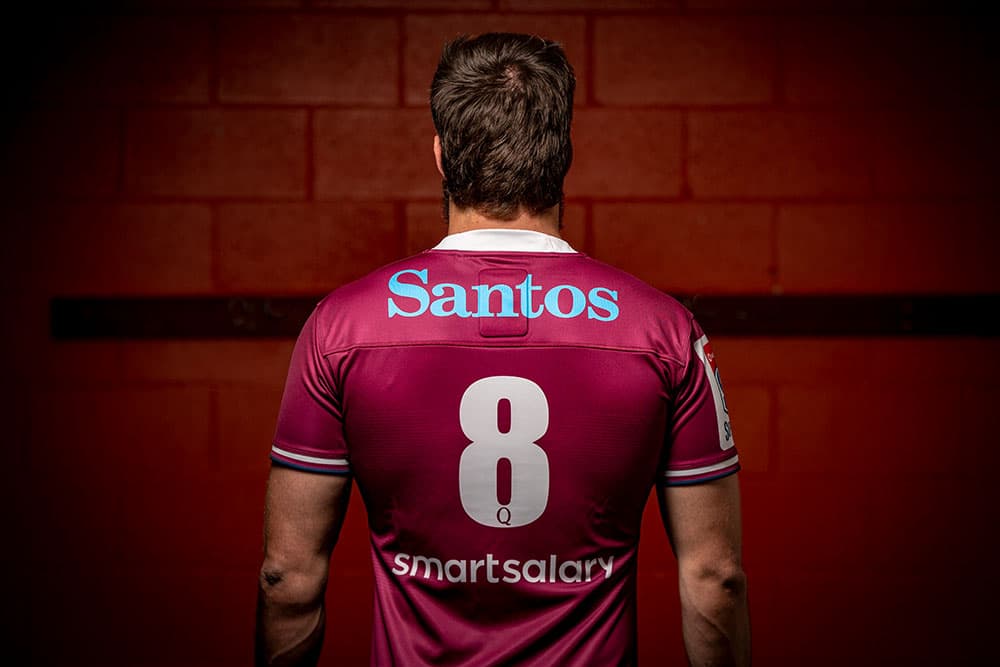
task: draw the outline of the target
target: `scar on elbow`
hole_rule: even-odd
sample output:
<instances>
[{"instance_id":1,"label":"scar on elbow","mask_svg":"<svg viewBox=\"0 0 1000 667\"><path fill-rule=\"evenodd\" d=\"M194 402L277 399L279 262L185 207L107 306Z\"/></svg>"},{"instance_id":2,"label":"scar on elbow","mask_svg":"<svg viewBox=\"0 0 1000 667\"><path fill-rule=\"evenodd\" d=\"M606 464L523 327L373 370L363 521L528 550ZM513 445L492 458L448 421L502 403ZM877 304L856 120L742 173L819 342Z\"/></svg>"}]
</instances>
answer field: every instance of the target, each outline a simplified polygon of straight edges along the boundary
<instances>
[{"instance_id":1,"label":"scar on elbow","mask_svg":"<svg viewBox=\"0 0 1000 667\"><path fill-rule=\"evenodd\" d=\"M277 570L264 570L261 574L262 581L268 586L274 587L283 580L283 574Z\"/></svg>"}]
</instances>

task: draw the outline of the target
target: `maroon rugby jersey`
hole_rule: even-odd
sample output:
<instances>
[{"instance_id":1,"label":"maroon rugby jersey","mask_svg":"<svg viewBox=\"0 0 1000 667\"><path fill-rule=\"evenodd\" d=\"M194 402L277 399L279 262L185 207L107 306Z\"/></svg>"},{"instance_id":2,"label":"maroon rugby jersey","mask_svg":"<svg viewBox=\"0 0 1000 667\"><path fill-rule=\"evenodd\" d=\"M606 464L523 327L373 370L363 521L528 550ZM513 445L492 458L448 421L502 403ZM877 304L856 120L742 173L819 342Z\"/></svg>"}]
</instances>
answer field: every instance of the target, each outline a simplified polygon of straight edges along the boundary
<instances>
[{"instance_id":1,"label":"maroon rugby jersey","mask_svg":"<svg viewBox=\"0 0 1000 667\"><path fill-rule=\"evenodd\" d=\"M616 665L636 662L636 556L642 512L653 484L695 484L731 474L740 469L711 346L690 313L676 301L630 275L577 253L560 239L531 231L481 230L448 236L435 248L380 269L324 297L306 323L294 350L271 455L276 463L315 472L352 475L367 505L375 586L372 665Z\"/></svg>"}]
</instances>

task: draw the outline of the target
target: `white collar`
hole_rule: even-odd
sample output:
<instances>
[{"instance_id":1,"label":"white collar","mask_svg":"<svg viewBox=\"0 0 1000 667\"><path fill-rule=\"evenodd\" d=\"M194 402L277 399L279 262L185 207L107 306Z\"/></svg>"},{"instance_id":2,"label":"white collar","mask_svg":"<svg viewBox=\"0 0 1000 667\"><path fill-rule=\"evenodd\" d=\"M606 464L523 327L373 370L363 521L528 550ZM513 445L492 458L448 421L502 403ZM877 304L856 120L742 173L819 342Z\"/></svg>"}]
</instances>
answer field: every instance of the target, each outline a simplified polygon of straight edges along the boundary
<instances>
[{"instance_id":1,"label":"white collar","mask_svg":"<svg viewBox=\"0 0 1000 667\"><path fill-rule=\"evenodd\" d=\"M574 249L563 239L540 232L529 230L501 229L478 229L447 235L432 250L456 250L485 252L492 251L536 252L577 253Z\"/></svg>"}]
</instances>

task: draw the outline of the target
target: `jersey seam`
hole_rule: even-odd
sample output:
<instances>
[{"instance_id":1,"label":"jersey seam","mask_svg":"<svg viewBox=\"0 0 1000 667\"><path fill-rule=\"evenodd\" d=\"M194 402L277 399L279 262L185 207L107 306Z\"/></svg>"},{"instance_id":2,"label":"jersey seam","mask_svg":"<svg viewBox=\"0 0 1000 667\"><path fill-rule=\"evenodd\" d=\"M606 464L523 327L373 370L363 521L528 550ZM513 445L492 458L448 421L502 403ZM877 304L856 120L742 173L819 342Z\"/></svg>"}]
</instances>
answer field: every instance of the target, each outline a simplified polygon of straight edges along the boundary
<instances>
[{"instance_id":1,"label":"jersey seam","mask_svg":"<svg viewBox=\"0 0 1000 667\"><path fill-rule=\"evenodd\" d=\"M645 354L650 354L663 361L670 361L678 364L682 363L679 358L668 355L661 354L651 349L576 343L522 344L504 344L474 345L466 343L457 343L450 341L423 341L419 342L366 344L362 343L334 349L320 354L325 358L333 355L361 349L382 349L412 347L455 347L475 349L516 349L575 348Z\"/></svg>"}]
</instances>

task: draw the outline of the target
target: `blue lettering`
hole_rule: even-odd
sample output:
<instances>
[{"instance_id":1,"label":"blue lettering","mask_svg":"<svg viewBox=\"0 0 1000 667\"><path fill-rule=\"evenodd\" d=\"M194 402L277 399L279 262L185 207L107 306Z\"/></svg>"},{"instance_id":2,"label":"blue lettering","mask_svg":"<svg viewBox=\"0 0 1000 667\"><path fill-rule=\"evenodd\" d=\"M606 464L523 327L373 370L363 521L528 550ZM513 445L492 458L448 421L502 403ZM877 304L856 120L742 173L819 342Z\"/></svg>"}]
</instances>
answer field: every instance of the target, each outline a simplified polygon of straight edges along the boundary
<instances>
[{"instance_id":1,"label":"blue lettering","mask_svg":"<svg viewBox=\"0 0 1000 667\"><path fill-rule=\"evenodd\" d=\"M561 318L574 318L581 314L586 306L586 298L580 289L572 285L565 284L553 287L546 295L544 301L545 307L551 315ZM564 290L568 290L572 296L572 305L571 309L567 314L561 311L559 305L559 293Z\"/></svg>"},{"instance_id":2,"label":"blue lettering","mask_svg":"<svg viewBox=\"0 0 1000 667\"><path fill-rule=\"evenodd\" d=\"M416 311L406 311L399 307L391 297L388 300L388 317L391 318L396 315L407 317L415 317L423 314L427 310L430 300L426 290L420 286L401 282L400 277L404 274L416 275L425 286L428 282L428 273L427 269L420 270L404 269L392 275L388 282L389 291L399 297L415 299L419 305Z\"/></svg>"},{"instance_id":3,"label":"blue lettering","mask_svg":"<svg viewBox=\"0 0 1000 667\"><path fill-rule=\"evenodd\" d=\"M501 298L501 310L498 314L499 317L517 317L518 315L514 308L514 300L513 289L508 285L502 284L492 286L488 285L475 285L471 288L477 292L478 308L477 312L472 316L477 317L493 317L494 315L490 308L490 295L495 291L499 291Z\"/></svg>"},{"instance_id":4,"label":"blue lettering","mask_svg":"<svg viewBox=\"0 0 1000 667\"><path fill-rule=\"evenodd\" d=\"M537 311L532 310L532 291L540 291L543 287L532 285L532 274L529 273L524 281L516 286L520 293L521 299L521 313L530 319L538 318L544 311L544 307L539 307Z\"/></svg>"},{"instance_id":5,"label":"blue lettering","mask_svg":"<svg viewBox=\"0 0 1000 667\"><path fill-rule=\"evenodd\" d=\"M469 317L470 313L466 307L466 291L464 287L456 284L446 283L441 283L436 285L431 289L434 296L443 298L436 299L431 305L430 310L432 315L443 317L454 315L464 318ZM453 295L449 297L444 297L445 289L450 289ZM444 305L452 304L450 310L445 310Z\"/></svg>"},{"instance_id":6,"label":"blue lettering","mask_svg":"<svg viewBox=\"0 0 1000 667\"><path fill-rule=\"evenodd\" d=\"M619 308L617 304L618 292L602 287L595 287L589 291L589 301L593 307L588 307L588 319L595 319L601 321L611 321L617 319L619 312ZM603 309L607 314L605 317L598 314L595 308ZM600 294L602 291L611 298L606 298Z\"/></svg>"},{"instance_id":7,"label":"blue lettering","mask_svg":"<svg viewBox=\"0 0 1000 667\"><path fill-rule=\"evenodd\" d=\"M429 285L428 269L402 269L388 279L388 288L392 296L387 299L388 317L417 317L427 312L436 317L524 317L535 319L547 312L553 316L562 319L576 318L586 311L588 319L606 322L619 318L618 292L605 287L594 287L586 293L577 286L569 284L557 285L549 289L536 307L533 292L543 292L543 286L533 284L534 275L528 274L523 282L513 287L507 284L484 284L472 285L476 310L472 313L468 308L469 294L465 286L452 283L441 283L430 285L430 290L424 287ZM572 302L567 311L561 308L560 296L568 291ZM491 296L499 294L499 313L491 310ZM405 275L415 275L419 283L402 282ZM408 304L402 299L410 299L416 303ZM519 300L520 312L515 306Z\"/></svg>"}]
</instances>

